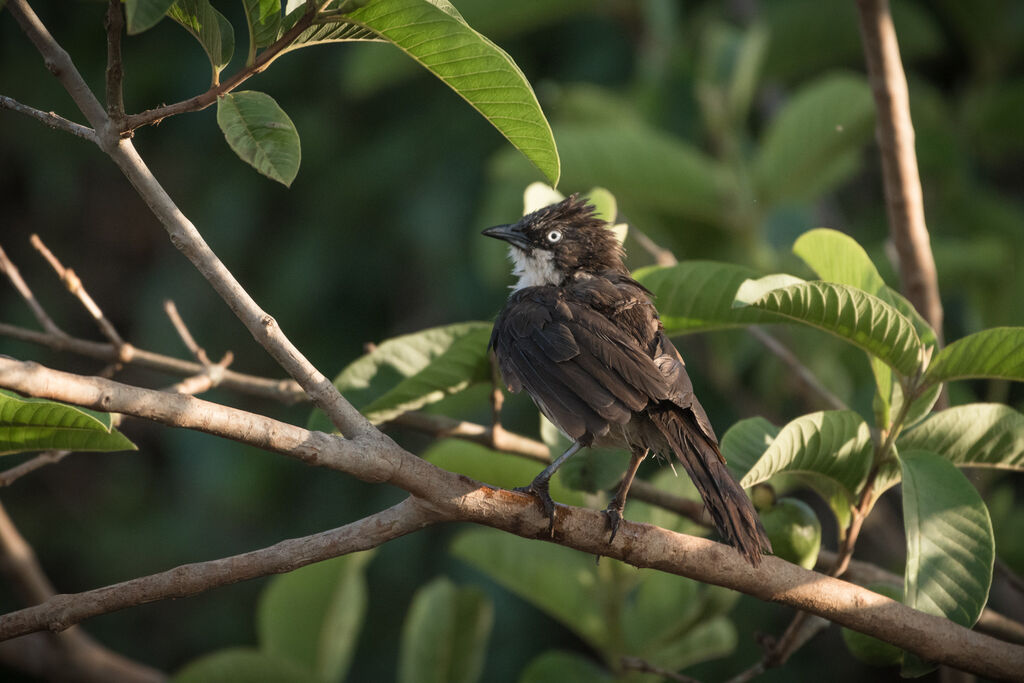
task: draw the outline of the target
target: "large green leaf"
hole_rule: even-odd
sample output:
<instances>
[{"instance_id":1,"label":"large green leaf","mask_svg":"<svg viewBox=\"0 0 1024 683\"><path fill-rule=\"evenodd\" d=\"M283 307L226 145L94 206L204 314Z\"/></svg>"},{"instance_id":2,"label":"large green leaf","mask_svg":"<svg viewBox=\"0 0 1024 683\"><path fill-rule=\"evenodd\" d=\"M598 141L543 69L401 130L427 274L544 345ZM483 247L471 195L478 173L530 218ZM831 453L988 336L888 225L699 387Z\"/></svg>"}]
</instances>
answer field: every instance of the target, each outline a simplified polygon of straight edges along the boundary
<instances>
[{"instance_id":1,"label":"large green leaf","mask_svg":"<svg viewBox=\"0 0 1024 683\"><path fill-rule=\"evenodd\" d=\"M448 579L442 577L421 588L414 597L403 627L398 668L398 683L474 683L480 678L493 619L493 605L487 596L477 587L457 587Z\"/></svg>"},{"instance_id":2,"label":"large green leaf","mask_svg":"<svg viewBox=\"0 0 1024 683\"><path fill-rule=\"evenodd\" d=\"M257 626L262 650L278 659L289 661L326 682L343 680L352 656L366 609L367 593L364 567L374 554L370 551L345 556L310 565L274 578L263 591L258 607Z\"/></svg>"},{"instance_id":3,"label":"large green leaf","mask_svg":"<svg viewBox=\"0 0 1024 683\"><path fill-rule=\"evenodd\" d=\"M291 184L298 172L301 156L301 147L298 133L292 121L269 95L254 91L237 91L218 97L217 121L227 141L236 154L262 174L287 186Z\"/></svg>"},{"instance_id":4,"label":"large green leaf","mask_svg":"<svg viewBox=\"0 0 1024 683\"><path fill-rule=\"evenodd\" d=\"M766 481L778 473L792 473L801 475L825 497L836 510L838 518L843 519L845 509L855 502L857 493L864 482L872 464L873 446L869 427L856 412L846 410L817 412L802 416L785 425L761 457L739 482L745 488Z\"/></svg>"},{"instance_id":5,"label":"large green leaf","mask_svg":"<svg viewBox=\"0 0 1024 683\"><path fill-rule=\"evenodd\" d=\"M633 276L654 293L666 334L672 335L743 326L750 324L787 321L779 316L751 308L733 308L733 299L740 284L754 276L753 271L742 266L710 261L686 261L676 265L664 267L655 266L638 269Z\"/></svg>"},{"instance_id":6,"label":"large green leaf","mask_svg":"<svg viewBox=\"0 0 1024 683\"><path fill-rule=\"evenodd\" d=\"M137 450L136 446L121 433L112 428L109 415L96 413L64 404L42 399L24 398L10 391L0 390L0 455L31 451L55 449L73 451L108 451Z\"/></svg>"},{"instance_id":7,"label":"large green leaf","mask_svg":"<svg viewBox=\"0 0 1024 683\"><path fill-rule=\"evenodd\" d=\"M720 449L732 474L739 480L743 478L765 453L781 430L763 417L754 417L741 420L732 425L724 434L721 441Z\"/></svg>"},{"instance_id":8,"label":"large green leaf","mask_svg":"<svg viewBox=\"0 0 1024 683\"><path fill-rule=\"evenodd\" d=\"M988 599L995 553L992 527L987 508L976 489L954 465L940 455L926 451L913 451L900 454L903 480L903 508L907 545L907 559L905 579L905 603L924 612L945 617L969 629L977 620ZM921 666L904 659L917 672Z\"/></svg>"},{"instance_id":9,"label":"large green leaf","mask_svg":"<svg viewBox=\"0 0 1024 683\"><path fill-rule=\"evenodd\" d=\"M200 658L189 663L171 679L175 683L310 683L314 680L309 672L285 660L280 659L266 653L247 648L231 648L218 651Z\"/></svg>"},{"instance_id":10,"label":"large green leaf","mask_svg":"<svg viewBox=\"0 0 1024 683\"><path fill-rule=\"evenodd\" d=\"M1003 469L1024 470L1024 415L1003 404L979 403L953 407L933 414L920 424L900 435L896 443L901 450L927 450L938 454L958 466L975 467L991 467Z\"/></svg>"},{"instance_id":11,"label":"large green leaf","mask_svg":"<svg viewBox=\"0 0 1024 683\"><path fill-rule=\"evenodd\" d=\"M390 42L449 86L487 119L556 186L560 175L560 164L554 136L526 77L508 54L487 38L472 28L447 0L370 0L334 22L314 26L299 36L291 49L329 42L378 39Z\"/></svg>"},{"instance_id":12,"label":"large green leaf","mask_svg":"<svg viewBox=\"0 0 1024 683\"><path fill-rule=\"evenodd\" d=\"M598 578L599 567L590 556L562 546L544 543L540 544L491 529L470 529L458 535L450 547L454 556L484 572L498 583L559 621L599 651L607 644L607 616L604 607L608 599ZM602 565L612 563L606 558Z\"/></svg>"},{"instance_id":13,"label":"large green leaf","mask_svg":"<svg viewBox=\"0 0 1024 683\"><path fill-rule=\"evenodd\" d=\"M765 293L758 281L747 280L736 293L736 306L746 305L780 315L831 333L871 353L902 374L908 376L915 375L925 351L912 322L895 307L876 297L856 288L834 283L815 281L795 284L780 288L771 288Z\"/></svg>"},{"instance_id":14,"label":"large green leaf","mask_svg":"<svg viewBox=\"0 0 1024 683\"><path fill-rule=\"evenodd\" d=\"M125 0L124 4L126 27L128 35L138 34L152 27L162 19L174 3L174 0Z\"/></svg>"},{"instance_id":15,"label":"large green leaf","mask_svg":"<svg viewBox=\"0 0 1024 683\"><path fill-rule=\"evenodd\" d=\"M807 200L831 189L855 169L859 152L871 139L874 116L874 105L870 90L863 77L850 74L832 74L806 86L788 101L767 128L754 161L753 175L758 194L768 206L782 202Z\"/></svg>"},{"instance_id":16,"label":"large green leaf","mask_svg":"<svg viewBox=\"0 0 1024 683\"><path fill-rule=\"evenodd\" d=\"M218 83L219 74L230 61L234 51L234 31L229 21L206 0L177 0L167 12L168 16L180 24L194 36L209 57L213 71L213 82Z\"/></svg>"},{"instance_id":17,"label":"large green leaf","mask_svg":"<svg viewBox=\"0 0 1024 683\"><path fill-rule=\"evenodd\" d=\"M930 384L968 378L991 378L1024 381L1024 327L998 327L979 332L957 340L936 354L924 376L924 384Z\"/></svg>"},{"instance_id":18,"label":"large green leaf","mask_svg":"<svg viewBox=\"0 0 1024 683\"><path fill-rule=\"evenodd\" d=\"M608 670L600 666L593 660L579 653L550 650L537 656L527 664L519 678L517 683L563 683L569 681L586 681L590 683L612 683L618 679Z\"/></svg>"},{"instance_id":19,"label":"large green leaf","mask_svg":"<svg viewBox=\"0 0 1024 683\"><path fill-rule=\"evenodd\" d=\"M374 423L385 422L407 411L415 410L462 390L474 383L490 381L490 371L487 350L491 324L483 322L467 322L429 329L389 339L344 369L333 381L339 390ZM310 423L317 429L331 428L318 410Z\"/></svg>"},{"instance_id":20,"label":"large green leaf","mask_svg":"<svg viewBox=\"0 0 1024 683\"><path fill-rule=\"evenodd\" d=\"M253 60L256 48L269 46L276 41L280 34L282 17L280 0L243 0L243 4L249 33L250 48L248 64Z\"/></svg>"}]
</instances>

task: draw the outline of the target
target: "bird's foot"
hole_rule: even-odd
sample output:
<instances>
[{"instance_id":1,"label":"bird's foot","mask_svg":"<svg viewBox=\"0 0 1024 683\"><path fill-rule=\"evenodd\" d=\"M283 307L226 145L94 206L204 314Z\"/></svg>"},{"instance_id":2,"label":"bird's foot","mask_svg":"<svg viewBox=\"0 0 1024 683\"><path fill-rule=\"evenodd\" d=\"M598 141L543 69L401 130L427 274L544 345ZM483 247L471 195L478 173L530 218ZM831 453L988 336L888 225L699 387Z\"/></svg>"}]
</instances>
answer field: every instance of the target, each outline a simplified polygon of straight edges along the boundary
<instances>
[{"instance_id":1,"label":"bird's foot","mask_svg":"<svg viewBox=\"0 0 1024 683\"><path fill-rule=\"evenodd\" d=\"M612 503L604 512L610 532L608 543L609 545L613 542L620 524L623 520L622 509L617 507Z\"/></svg>"},{"instance_id":2,"label":"bird's foot","mask_svg":"<svg viewBox=\"0 0 1024 683\"><path fill-rule=\"evenodd\" d=\"M547 480L539 481L535 479L529 485L513 489L514 491L531 495L537 499L545 515L549 521L548 533L552 536L554 531L555 507L554 502L549 493L549 483Z\"/></svg>"}]
</instances>

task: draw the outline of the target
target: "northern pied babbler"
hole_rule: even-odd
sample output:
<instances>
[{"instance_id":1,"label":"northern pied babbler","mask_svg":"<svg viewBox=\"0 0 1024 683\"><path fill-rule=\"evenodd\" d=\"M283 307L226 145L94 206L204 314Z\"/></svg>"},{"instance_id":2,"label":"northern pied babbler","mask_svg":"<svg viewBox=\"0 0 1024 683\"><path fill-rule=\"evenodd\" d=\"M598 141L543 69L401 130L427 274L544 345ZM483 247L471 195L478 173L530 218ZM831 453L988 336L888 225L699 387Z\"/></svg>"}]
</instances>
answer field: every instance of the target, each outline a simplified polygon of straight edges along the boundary
<instances>
[{"instance_id":1,"label":"northern pied babbler","mask_svg":"<svg viewBox=\"0 0 1024 683\"><path fill-rule=\"evenodd\" d=\"M613 541L619 525L630 486L639 465L650 452L677 458L695 484L721 536L755 567L771 546L752 503L727 469L708 417L698 401L681 356L665 334L649 290L633 279L623 263L624 252L612 230L595 213L595 207L576 195L529 214L516 223L487 228L483 235L507 241L517 281L505 307L497 317L490 340L505 384L512 393L525 389L542 413L574 442L524 489L537 497L553 526L555 506L548 492L549 479L563 462L583 447L595 446L628 448L633 458L606 512Z\"/></svg>"}]
</instances>

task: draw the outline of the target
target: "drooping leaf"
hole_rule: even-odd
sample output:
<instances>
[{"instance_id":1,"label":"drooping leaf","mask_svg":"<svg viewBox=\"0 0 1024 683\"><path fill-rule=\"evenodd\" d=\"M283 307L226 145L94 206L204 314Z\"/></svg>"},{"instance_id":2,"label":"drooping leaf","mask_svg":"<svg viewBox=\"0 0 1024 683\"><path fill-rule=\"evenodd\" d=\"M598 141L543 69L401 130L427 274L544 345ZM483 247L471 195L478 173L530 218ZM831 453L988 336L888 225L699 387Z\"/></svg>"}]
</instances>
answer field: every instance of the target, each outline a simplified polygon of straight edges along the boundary
<instances>
[{"instance_id":1,"label":"drooping leaf","mask_svg":"<svg viewBox=\"0 0 1024 683\"><path fill-rule=\"evenodd\" d=\"M103 452L129 450L137 450L136 446L120 432L111 428L110 416L43 399L25 398L6 390L0 390L0 456L22 452L54 449L73 451L88 451Z\"/></svg>"},{"instance_id":2,"label":"drooping leaf","mask_svg":"<svg viewBox=\"0 0 1024 683\"><path fill-rule=\"evenodd\" d=\"M342 681L350 662L366 610L367 592L364 568L373 555L372 550L344 556L307 566L274 578L263 591L258 607L257 622L261 650L279 659L287 661L314 675L321 681Z\"/></svg>"},{"instance_id":3,"label":"drooping leaf","mask_svg":"<svg viewBox=\"0 0 1024 683\"><path fill-rule=\"evenodd\" d=\"M768 205L789 201L806 200L831 189L856 167L857 154L871 139L874 116L874 105L870 90L863 77L843 73L828 75L803 88L788 101L767 128L754 161L754 182L761 201Z\"/></svg>"},{"instance_id":4,"label":"drooping leaf","mask_svg":"<svg viewBox=\"0 0 1024 683\"><path fill-rule=\"evenodd\" d=\"M457 587L447 578L439 578L417 591L406 617L403 628L398 667L398 683L476 683L481 673L493 620L493 605L481 589L473 586Z\"/></svg>"},{"instance_id":5,"label":"drooping leaf","mask_svg":"<svg viewBox=\"0 0 1024 683\"><path fill-rule=\"evenodd\" d=\"M311 683L315 680L309 672L290 662L256 650L247 648L231 648L218 651L200 658L189 663L171 679L175 683Z\"/></svg>"},{"instance_id":6,"label":"drooping leaf","mask_svg":"<svg viewBox=\"0 0 1024 683\"><path fill-rule=\"evenodd\" d=\"M217 121L228 143L236 154L262 174L289 187L298 173L301 156L301 147L298 133L292 121L269 95L255 91L236 91L222 96L218 99Z\"/></svg>"},{"instance_id":7,"label":"drooping leaf","mask_svg":"<svg viewBox=\"0 0 1024 683\"><path fill-rule=\"evenodd\" d=\"M335 378L334 383L344 395L372 421L378 423L387 421L406 411L415 410L462 390L475 383L490 380L490 370L487 353L491 324L483 322L468 322L433 328L386 340L369 353L350 364ZM329 424L320 412L316 411L310 424L315 428L330 430Z\"/></svg>"},{"instance_id":8,"label":"drooping leaf","mask_svg":"<svg viewBox=\"0 0 1024 683\"><path fill-rule=\"evenodd\" d=\"M896 443L902 451L924 450L936 453L958 466L975 467L992 467L1001 469L1024 470L1024 415L1005 405L992 403L978 403L953 407L933 414L918 425L900 435Z\"/></svg>"},{"instance_id":9,"label":"drooping leaf","mask_svg":"<svg viewBox=\"0 0 1024 683\"><path fill-rule=\"evenodd\" d=\"M169 17L180 24L194 36L206 53L211 63L214 83L218 82L219 74L230 61L234 51L234 33L230 22L206 0L177 0L166 13Z\"/></svg>"},{"instance_id":10,"label":"drooping leaf","mask_svg":"<svg viewBox=\"0 0 1024 683\"><path fill-rule=\"evenodd\" d=\"M671 335L738 327L750 324L786 321L779 316L750 308L732 308L733 299L740 284L754 276L753 271L738 265L705 261L686 261L676 265L664 267L656 266L638 269L633 276L654 293L666 333Z\"/></svg>"},{"instance_id":11,"label":"drooping leaf","mask_svg":"<svg viewBox=\"0 0 1024 683\"><path fill-rule=\"evenodd\" d=\"M602 667L595 661L586 657L579 653L550 650L539 655L529 662L518 679L518 683L563 683L567 681L586 681L594 683L613 683L616 679L610 671Z\"/></svg>"},{"instance_id":12,"label":"drooping leaf","mask_svg":"<svg viewBox=\"0 0 1024 683\"><path fill-rule=\"evenodd\" d=\"M754 417L741 420L732 425L723 435L720 445L720 449L727 462L728 467L737 480L741 480L762 456L776 438L780 429L764 418L760 417Z\"/></svg>"},{"instance_id":13,"label":"drooping leaf","mask_svg":"<svg viewBox=\"0 0 1024 683\"><path fill-rule=\"evenodd\" d=\"M390 42L445 83L479 112L556 186L560 175L560 163L554 137L532 88L523 73L507 53L483 35L473 29L447 0L370 0L332 23L312 27L298 37L291 49L328 42L378 39Z\"/></svg>"},{"instance_id":14,"label":"drooping leaf","mask_svg":"<svg viewBox=\"0 0 1024 683\"><path fill-rule=\"evenodd\" d=\"M903 375L910 376L916 372L922 360L923 347L912 322L895 307L872 295L849 286L825 282L813 281L771 290L750 304L754 308L771 312L831 333L873 354Z\"/></svg>"},{"instance_id":15,"label":"drooping leaf","mask_svg":"<svg viewBox=\"0 0 1024 683\"><path fill-rule=\"evenodd\" d=\"M911 451L900 454L902 468L904 525L907 539L907 559L904 590L906 604L922 611L944 617L968 629L974 625L987 601L991 582L995 553L992 527L987 508L976 489L954 465L940 455L926 451ZM913 657L904 659L904 669L917 674L928 669Z\"/></svg>"},{"instance_id":16,"label":"drooping leaf","mask_svg":"<svg viewBox=\"0 0 1024 683\"><path fill-rule=\"evenodd\" d=\"M830 502L840 520L844 518L844 510L856 501L856 494L864 482L872 463L873 444L868 426L857 413L848 410L817 412L802 416L785 425L761 457L739 482L745 488L765 481L779 473L792 473L800 475Z\"/></svg>"},{"instance_id":17,"label":"drooping leaf","mask_svg":"<svg viewBox=\"0 0 1024 683\"><path fill-rule=\"evenodd\" d=\"M250 59L255 54L255 49L268 46L275 42L279 36L282 17L280 0L243 0L243 6L245 13L249 32L250 48Z\"/></svg>"},{"instance_id":18,"label":"drooping leaf","mask_svg":"<svg viewBox=\"0 0 1024 683\"><path fill-rule=\"evenodd\" d=\"M935 355L923 378L926 385L941 382L972 378L991 378L1024 381L1024 327L998 327L979 332L955 341Z\"/></svg>"},{"instance_id":19,"label":"drooping leaf","mask_svg":"<svg viewBox=\"0 0 1024 683\"><path fill-rule=\"evenodd\" d=\"M134 35L140 33L157 24L165 15L175 0L125 0L124 6L126 27L128 35Z\"/></svg>"},{"instance_id":20,"label":"drooping leaf","mask_svg":"<svg viewBox=\"0 0 1024 683\"><path fill-rule=\"evenodd\" d=\"M606 615L601 607L608 597L601 595L602 588L597 575L599 568L589 556L558 545L536 543L491 529L470 529L458 535L450 547L454 556L485 573L498 583L554 618L599 650L607 643ZM601 564L609 562L606 558Z\"/></svg>"}]
</instances>

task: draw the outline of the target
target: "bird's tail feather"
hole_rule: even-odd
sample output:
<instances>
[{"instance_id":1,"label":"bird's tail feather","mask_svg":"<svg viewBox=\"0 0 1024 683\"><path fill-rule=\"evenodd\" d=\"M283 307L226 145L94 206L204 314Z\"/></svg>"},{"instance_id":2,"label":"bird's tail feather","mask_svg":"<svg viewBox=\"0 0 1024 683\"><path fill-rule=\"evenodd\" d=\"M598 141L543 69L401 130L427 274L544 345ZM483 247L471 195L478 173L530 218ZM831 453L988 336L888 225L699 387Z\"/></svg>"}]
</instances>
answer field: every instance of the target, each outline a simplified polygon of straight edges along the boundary
<instances>
[{"instance_id":1,"label":"bird's tail feather","mask_svg":"<svg viewBox=\"0 0 1024 683\"><path fill-rule=\"evenodd\" d=\"M758 566L763 552L771 552L771 545L752 503L726 467L717 445L701 431L692 414L674 407L670 409L649 411L650 419L663 435L695 485L721 536L754 566Z\"/></svg>"}]
</instances>

